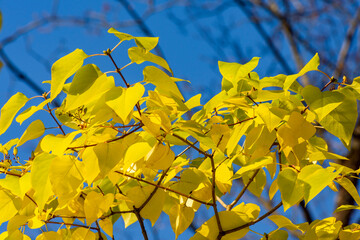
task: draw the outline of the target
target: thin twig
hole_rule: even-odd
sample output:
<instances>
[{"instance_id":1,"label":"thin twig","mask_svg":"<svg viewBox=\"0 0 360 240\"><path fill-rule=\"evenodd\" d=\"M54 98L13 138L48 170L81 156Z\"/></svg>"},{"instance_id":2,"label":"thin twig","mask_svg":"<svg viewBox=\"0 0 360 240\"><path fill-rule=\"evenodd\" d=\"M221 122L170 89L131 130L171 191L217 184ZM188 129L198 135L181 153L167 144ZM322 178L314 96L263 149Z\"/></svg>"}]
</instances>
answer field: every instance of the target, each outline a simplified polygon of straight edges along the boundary
<instances>
[{"instance_id":1,"label":"thin twig","mask_svg":"<svg viewBox=\"0 0 360 240\"><path fill-rule=\"evenodd\" d=\"M253 181L256 176L260 170L261 169L257 169L253 174L247 183L243 188L234 201L225 208L227 209L225 210L230 211L241 198L244 194L245 192Z\"/></svg>"},{"instance_id":2,"label":"thin twig","mask_svg":"<svg viewBox=\"0 0 360 240\"><path fill-rule=\"evenodd\" d=\"M44 221L45 223L50 224L54 224L65 225L70 226L81 227L90 229L94 230L98 230L97 229L96 227L87 226L78 224L70 223L60 222Z\"/></svg>"},{"instance_id":3,"label":"thin twig","mask_svg":"<svg viewBox=\"0 0 360 240\"><path fill-rule=\"evenodd\" d=\"M200 153L207 157L211 158L211 155L195 146L195 143L192 143L186 139L185 139L178 135L174 133L172 135L177 138L184 142L188 145L192 147L192 148L196 150Z\"/></svg>"},{"instance_id":4,"label":"thin twig","mask_svg":"<svg viewBox=\"0 0 360 240\"><path fill-rule=\"evenodd\" d=\"M120 140L133 133L140 129L143 126L141 125L131 131L126 133L123 135L114 139L109 140L102 143L109 143ZM67 150L69 149L72 150L80 148L84 148L97 146L97 145L101 143L96 143L94 144L90 144L79 146L72 147L68 147Z\"/></svg>"}]
</instances>

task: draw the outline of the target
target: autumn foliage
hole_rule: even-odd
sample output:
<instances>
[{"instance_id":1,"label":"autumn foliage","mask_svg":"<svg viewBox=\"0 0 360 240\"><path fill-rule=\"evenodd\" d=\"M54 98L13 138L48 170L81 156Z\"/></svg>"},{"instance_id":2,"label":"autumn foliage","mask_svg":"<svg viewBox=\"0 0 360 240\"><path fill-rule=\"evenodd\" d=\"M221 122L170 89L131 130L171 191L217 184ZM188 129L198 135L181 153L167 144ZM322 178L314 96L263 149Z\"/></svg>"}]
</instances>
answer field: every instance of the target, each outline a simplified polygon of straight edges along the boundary
<instances>
[{"instance_id":1,"label":"autumn foliage","mask_svg":"<svg viewBox=\"0 0 360 240\"><path fill-rule=\"evenodd\" d=\"M354 79L352 83L340 82L318 69L319 59L317 53L298 74L259 78L255 70L260 58L254 58L246 64L219 62L219 70L223 77L221 91L206 103L202 103L200 94L185 100L176 83L184 80L173 77L171 68L164 59L150 52L158 44L158 37L134 37L110 28L110 32L121 40L118 45L99 54L89 55L79 48L54 63L51 72L50 91L40 96L29 98L20 92L13 95L1 109L0 124L0 136L15 122L29 125L24 133L0 146L4 157L0 164L0 223L7 223L7 231L0 234L0 239L30 239L26 230L41 228L42 232L36 239L109 239L113 236L113 225L122 217L126 227L139 221L139 234L148 240L148 231L143 222L149 220L153 226L163 212L169 216L169 224L177 237L189 227L201 206L205 204L212 217L202 224L191 239L239 239L245 236L254 225L267 218L277 225L270 233L258 233L265 239L286 239L290 233L301 239L360 239L359 225L342 226L341 222L332 217L308 223L295 223L281 214L302 201L306 204L328 186L336 192L338 184L345 188L359 206L360 196L349 178L358 176L359 170L347 168L330 160L347 158L328 151L327 143L319 132L327 131L349 148L357 117L357 101L360 97L360 79ZM322 89L310 85L303 87L297 80L309 71L316 71L327 76L329 81ZM269 210L255 202L245 204L241 199L247 191L260 198L267 183L271 187L265 198L278 202ZM114 53L123 41L134 40L136 45L127 50L131 62L123 67L117 65ZM130 84L122 73L124 69L133 67L143 70L143 80ZM92 57L103 57L105 61L111 61L115 70L104 73L94 64L84 64L84 60L91 62ZM28 141L36 141L37 145L31 154L22 152L22 145ZM37 118L39 110L47 112L49 119ZM336 211L360 208L348 205L339 207ZM59 226L58 231L49 231L47 226ZM241 187L235 187L235 182L242 182ZM133 65L145 63L145 67ZM56 107L56 101L62 104Z\"/></svg>"}]
</instances>

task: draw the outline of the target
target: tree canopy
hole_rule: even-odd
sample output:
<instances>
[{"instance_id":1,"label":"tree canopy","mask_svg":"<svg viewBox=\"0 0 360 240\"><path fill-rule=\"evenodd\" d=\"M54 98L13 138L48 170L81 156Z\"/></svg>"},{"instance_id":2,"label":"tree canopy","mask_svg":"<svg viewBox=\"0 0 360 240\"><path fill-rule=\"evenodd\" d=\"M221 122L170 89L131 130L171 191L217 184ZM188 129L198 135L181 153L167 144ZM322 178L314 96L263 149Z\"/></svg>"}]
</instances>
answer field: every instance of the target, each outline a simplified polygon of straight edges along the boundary
<instances>
[{"instance_id":1,"label":"tree canopy","mask_svg":"<svg viewBox=\"0 0 360 240\"><path fill-rule=\"evenodd\" d=\"M306 205L327 187L336 192L339 184L353 197L357 205L341 205L336 211L359 209L360 197L350 178L356 178L360 170L346 167L331 160L348 158L329 151L323 136L325 132L334 135L349 149L357 118L357 101L360 97L360 78L354 78L350 84L345 76L341 81L318 69L320 61L317 53L297 74L261 77L254 71L260 59L255 57L245 64L219 61L218 66L222 77L222 89L206 103L202 103L200 94L185 100L177 85L182 79L176 78L167 62L163 58L152 53L159 39L155 37L135 37L112 28L108 31L120 40L115 47L96 54L89 54L77 49L56 61L51 68L51 80L43 82L50 85L50 92L30 98L21 93L14 94L1 109L0 122L0 136L13 124L28 124L27 129L18 137L0 145L3 159L0 163L1 174L0 185L0 224L7 223L7 231L0 234L0 239L31 239L26 232L40 228L42 232L36 239L108 239L113 237L113 227L119 218L123 219L125 228L137 221L144 239L149 239L144 221L154 224L162 213L169 215L169 224L177 237L189 227L201 206L207 207L211 217L202 224L191 239L240 239L266 218L278 226L267 232L256 232L264 239L287 239L290 234L302 239L360 239L359 224L344 225L333 217L302 223L293 223L283 212L302 202ZM328 83L321 88L310 85L302 86L297 79L311 71L315 71L328 77ZM124 41L135 41L135 46L128 48L129 64L118 66L114 53ZM246 191L259 198L263 196L276 203L268 209L254 202L245 202L241 199ZM135 68L142 72L144 78L131 84L121 72L126 68ZM95 57L112 62L115 70L104 72L90 61ZM36 141L37 147L30 153L22 153L22 145L29 141ZM41 111L45 111L56 126L47 126ZM271 185L267 193L264 189L267 183ZM233 187L240 183L241 187Z\"/></svg>"}]
</instances>

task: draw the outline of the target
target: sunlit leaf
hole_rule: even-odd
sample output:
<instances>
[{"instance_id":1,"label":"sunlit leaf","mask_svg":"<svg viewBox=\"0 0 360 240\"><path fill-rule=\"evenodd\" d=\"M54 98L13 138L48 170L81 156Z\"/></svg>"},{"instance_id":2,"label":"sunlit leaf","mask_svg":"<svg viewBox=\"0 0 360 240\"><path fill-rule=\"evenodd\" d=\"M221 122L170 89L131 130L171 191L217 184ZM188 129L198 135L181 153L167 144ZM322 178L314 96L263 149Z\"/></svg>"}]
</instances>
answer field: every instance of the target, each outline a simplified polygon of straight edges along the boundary
<instances>
[{"instance_id":1,"label":"sunlit leaf","mask_svg":"<svg viewBox=\"0 0 360 240\"><path fill-rule=\"evenodd\" d=\"M144 77L144 81L152 84L156 86L156 90L160 93L170 97L176 97L182 100L184 100L184 99L175 82L175 81L170 78L166 73L159 69L153 66L148 66L144 68L143 73Z\"/></svg>"},{"instance_id":2,"label":"sunlit leaf","mask_svg":"<svg viewBox=\"0 0 360 240\"><path fill-rule=\"evenodd\" d=\"M2 108L1 110L0 119L0 135L2 135L8 128L11 124L15 116L20 109L25 105L28 100L28 98L23 94L18 92L9 99Z\"/></svg>"},{"instance_id":3,"label":"sunlit leaf","mask_svg":"<svg viewBox=\"0 0 360 240\"><path fill-rule=\"evenodd\" d=\"M80 49L76 49L76 50L61 58L54 63L51 69L51 99L55 99L56 97L61 91L64 85L66 80L76 72L83 64L84 59L88 57L84 52L84 51Z\"/></svg>"},{"instance_id":4,"label":"sunlit leaf","mask_svg":"<svg viewBox=\"0 0 360 240\"><path fill-rule=\"evenodd\" d=\"M133 110L135 106L141 98L143 96L145 89L142 84L138 83L137 83L133 86L128 88L116 87L109 91L106 95L106 104L115 111L116 114L125 122L128 116Z\"/></svg>"},{"instance_id":5,"label":"sunlit leaf","mask_svg":"<svg viewBox=\"0 0 360 240\"><path fill-rule=\"evenodd\" d=\"M162 67L172 73L172 71L165 59L162 58L162 57L155 55L150 52L149 52L142 48L138 47L133 47L128 50L128 54L131 61L136 63L139 64L140 64L146 61L154 63Z\"/></svg>"},{"instance_id":6,"label":"sunlit leaf","mask_svg":"<svg viewBox=\"0 0 360 240\"><path fill-rule=\"evenodd\" d=\"M40 119L36 120L30 124L21 137L18 143L17 142L17 146L21 146L23 144L28 141L39 137L43 135L45 131L45 129L44 125Z\"/></svg>"},{"instance_id":7,"label":"sunlit leaf","mask_svg":"<svg viewBox=\"0 0 360 240\"><path fill-rule=\"evenodd\" d=\"M298 74L288 75L290 76L286 77L284 84L284 89L287 91L297 78L307 73L307 72L317 70L320 63L320 60L317 52L312 59L302 68Z\"/></svg>"}]
</instances>

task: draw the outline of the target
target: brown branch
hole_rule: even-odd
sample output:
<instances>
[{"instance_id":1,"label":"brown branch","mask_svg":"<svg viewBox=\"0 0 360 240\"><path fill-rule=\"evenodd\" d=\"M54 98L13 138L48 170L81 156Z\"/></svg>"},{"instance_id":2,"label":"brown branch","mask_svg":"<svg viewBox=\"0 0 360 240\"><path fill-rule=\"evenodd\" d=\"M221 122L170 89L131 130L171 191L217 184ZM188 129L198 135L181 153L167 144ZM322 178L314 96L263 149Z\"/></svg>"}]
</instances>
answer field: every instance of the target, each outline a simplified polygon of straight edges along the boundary
<instances>
[{"instance_id":1,"label":"brown branch","mask_svg":"<svg viewBox=\"0 0 360 240\"><path fill-rule=\"evenodd\" d=\"M98 240L103 240L103 238L101 234L101 230L98 222L96 219L95 224L96 222L96 228L99 236Z\"/></svg>"},{"instance_id":2,"label":"brown branch","mask_svg":"<svg viewBox=\"0 0 360 240\"><path fill-rule=\"evenodd\" d=\"M61 131L64 136L66 135L62 127L57 120L53 114L51 109L50 108L49 103L46 104L48 109L47 111L51 116L55 122L58 127ZM47 99L46 94L43 94L43 96L45 100Z\"/></svg>"},{"instance_id":3,"label":"brown branch","mask_svg":"<svg viewBox=\"0 0 360 240\"><path fill-rule=\"evenodd\" d=\"M142 17L140 17L133 7L131 5L127 0L117 0L125 9L128 13L134 20L138 25L141 31L147 36L154 37L154 35L150 29L145 23ZM159 45L155 49L158 55L165 59L165 55Z\"/></svg>"},{"instance_id":4,"label":"brown branch","mask_svg":"<svg viewBox=\"0 0 360 240\"><path fill-rule=\"evenodd\" d=\"M16 66L15 63L12 62L5 52L3 48L0 47L0 56L4 62L5 64L9 69L19 80L23 82L27 85L35 92L38 94L42 94L45 92L34 80L29 77Z\"/></svg>"},{"instance_id":5,"label":"brown branch","mask_svg":"<svg viewBox=\"0 0 360 240\"><path fill-rule=\"evenodd\" d=\"M243 123L243 122L255 119L257 116L250 118L239 121L235 123L229 124L228 125L228 126L232 126Z\"/></svg>"},{"instance_id":6,"label":"brown branch","mask_svg":"<svg viewBox=\"0 0 360 240\"><path fill-rule=\"evenodd\" d=\"M211 155L195 146L195 143L191 143L189 140L185 139L178 135L174 133L172 135L185 143L190 146L197 151L207 157L211 158Z\"/></svg>"},{"instance_id":7,"label":"brown branch","mask_svg":"<svg viewBox=\"0 0 360 240\"><path fill-rule=\"evenodd\" d=\"M244 13L248 19L253 25L258 32L262 37L274 55L276 59L277 59L284 70L288 75L293 73L293 72L287 62L281 54L281 52L275 45L272 38L270 37L263 26L262 26L260 21L258 17L249 10L247 6L247 2L243 0L234 0L235 2L240 8Z\"/></svg>"},{"instance_id":8,"label":"brown branch","mask_svg":"<svg viewBox=\"0 0 360 240\"><path fill-rule=\"evenodd\" d=\"M128 82L127 82L120 69L117 65L113 58L111 54L111 50L109 49L106 51L104 51L104 54L108 56L109 56L109 57L114 65L116 69L116 72L119 74L126 86L128 89L130 86ZM137 110L140 116L141 116L141 111L140 106L138 101L136 104L136 106Z\"/></svg>"},{"instance_id":9,"label":"brown branch","mask_svg":"<svg viewBox=\"0 0 360 240\"><path fill-rule=\"evenodd\" d=\"M8 175L19 177L23 177L22 176L21 174L17 174L12 172L9 172L5 169L4 171L0 171L0 173L2 173Z\"/></svg>"},{"instance_id":10,"label":"brown branch","mask_svg":"<svg viewBox=\"0 0 360 240\"><path fill-rule=\"evenodd\" d=\"M25 196L29 198L37 207L38 205L32 197L31 197L26 193L25 192Z\"/></svg>"},{"instance_id":11,"label":"brown branch","mask_svg":"<svg viewBox=\"0 0 360 240\"><path fill-rule=\"evenodd\" d=\"M146 231L143 221L143 219L140 214L140 209L139 209L134 206L133 205L134 211L134 212L137 218L139 223L142 230L142 235L143 233L144 240L148 240L147 232Z\"/></svg>"},{"instance_id":12,"label":"brown branch","mask_svg":"<svg viewBox=\"0 0 360 240\"><path fill-rule=\"evenodd\" d=\"M126 133L126 134L123 135L114 139L109 140L102 143L109 143L120 140L133 133L140 129L143 126L141 125L131 131ZM67 151L68 149L72 150L80 148L84 148L97 146L100 143L95 143L97 144L89 144L81 146L69 147L68 146Z\"/></svg>"},{"instance_id":13,"label":"brown branch","mask_svg":"<svg viewBox=\"0 0 360 240\"><path fill-rule=\"evenodd\" d=\"M355 15L350 24L349 28L347 32L339 53L336 65L337 66L334 75L335 78L339 78L342 73L343 73L348 55L349 53L350 46L353 40L355 32L358 26L360 19L360 6L357 10Z\"/></svg>"},{"instance_id":14,"label":"brown branch","mask_svg":"<svg viewBox=\"0 0 360 240\"><path fill-rule=\"evenodd\" d=\"M212 206L212 203L209 203L195 198L191 196L177 191L167 187L150 182L146 180L129 175L120 171L114 171L117 173L122 175L133 179L138 181L143 182L148 184L165 190L166 191L172 192L182 196L186 198L188 198L200 203L204 204L205 205Z\"/></svg>"},{"instance_id":15,"label":"brown branch","mask_svg":"<svg viewBox=\"0 0 360 240\"><path fill-rule=\"evenodd\" d=\"M94 230L98 230L96 229L98 228L94 227L83 225L71 223L59 222L54 222L50 221L46 220L48 221L44 221L45 223L50 224L56 224L70 226L81 227L90 229Z\"/></svg>"},{"instance_id":16,"label":"brown branch","mask_svg":"<svg viewBox=\"0 0 360 240\"><path fill-rule=\"evenodd\" d=\"M260 170L261 169L257 169L253 174L247 183L243 188L234 201L225 208L227 209L225 210L230 211L241 198L244 194L245 192L253 181L256 176Z\"/></svg>"}]
</instances>

